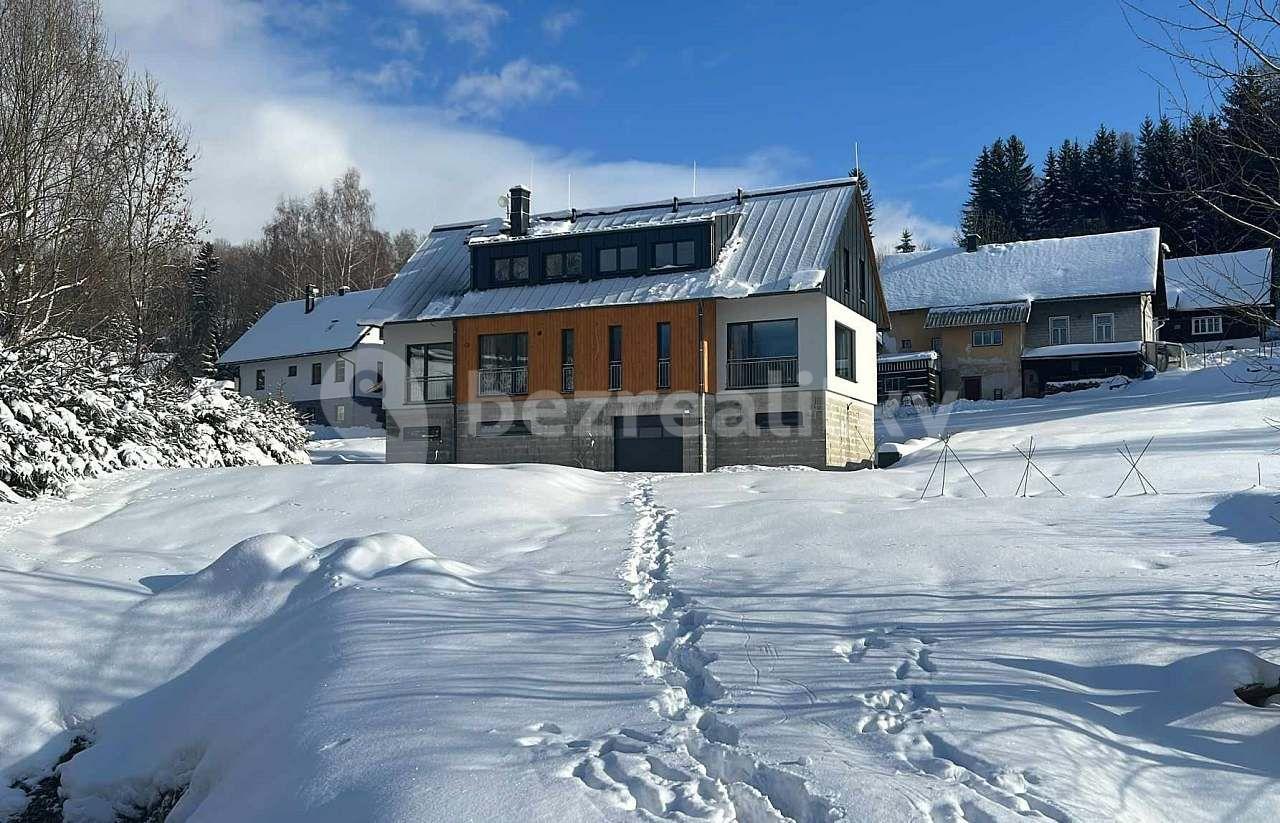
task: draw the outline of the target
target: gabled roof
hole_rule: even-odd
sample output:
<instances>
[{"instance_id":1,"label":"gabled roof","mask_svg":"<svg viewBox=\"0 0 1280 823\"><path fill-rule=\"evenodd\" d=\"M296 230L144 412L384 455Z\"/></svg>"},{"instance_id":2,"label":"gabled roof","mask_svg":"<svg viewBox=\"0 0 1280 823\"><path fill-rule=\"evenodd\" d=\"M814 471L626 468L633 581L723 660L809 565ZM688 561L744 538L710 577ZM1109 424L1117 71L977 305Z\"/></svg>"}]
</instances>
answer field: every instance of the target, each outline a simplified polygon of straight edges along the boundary
<instances>
[{"instance_id":1,"label":"gabled roof","mask_svg":"<svg viewBox=\"0 0 1280 823\"><path fill-rule=\"evenodd\" d=\"M329 295L318 298L313 312L306 313L304 299L276 304L238 339L218 360L224 365L349 350L359 342L365 330L356 322L383 290L374 289L351 292L345 295Z\"/></svg>"},{"instance_id":2,"label":"gabled roof","mask_svg":"<svg viewBox=\"0 0 1280 823\"><path fill-rule=\"evenodd\" d=\"M971 253L959 248L886 255L880 258L880 273L888 307L892 311L1030 300L1153 292L1157 287L1160 253L1159 230L1154 228L1096 235L986 245Z\"/></svg>"},{"instance_id":3,"label":"gabled roof","mask_svg":"<svg viewBox=\"0 0 1280 823\"><path fill-rule=\"evenodd\" d=\"M933 308L928 311L924 328L938 328L959 327L975 325L1014 324L1025 323L1030 315L1030 301L1023 300L1009 303L999 303L970 306L956 306Z\"/></svg>"},{"instance_id":4,"label":"gabled roof","mask_svg":"<svg viewBox=\"0 0 1280 823\"><path fill-rule=\"evenodd\" d=\"M368 326L396 322L607 305L646 303L812 290L821 286L855 190L850 178L786 187L734 193L680 200L675 212L670 201L576 211L573 217L566 211L534 215L529 232L533 237L585 233L711 219L721 215L739 215L734 233L714 265L709 269L471 291L470 242L503 242L501 219L436 227L379 298L359 319Z\"/></svg>"},{"instance_id":5,"label":"gabled roof","mask_svg":"<svg viewBox=\"0 0 1280 823\"><path fill-rule=\"evenodd\" d=\"M1187 310L1265 305L1271 304L1272 250L1267 247L1245 251L1165 260L1165 288L1168 307L1172 310Z\"/></svg>"}]
</instances>

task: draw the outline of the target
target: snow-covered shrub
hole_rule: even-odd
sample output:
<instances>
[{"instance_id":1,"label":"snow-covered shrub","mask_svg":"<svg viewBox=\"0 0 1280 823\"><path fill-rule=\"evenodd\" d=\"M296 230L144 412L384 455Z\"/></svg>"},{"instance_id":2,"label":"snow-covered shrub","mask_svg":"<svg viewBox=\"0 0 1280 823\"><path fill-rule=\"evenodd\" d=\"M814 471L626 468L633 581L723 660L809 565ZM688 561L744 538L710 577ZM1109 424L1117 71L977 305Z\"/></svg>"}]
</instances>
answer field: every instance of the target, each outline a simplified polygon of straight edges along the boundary
<instances>
[{"instance_id":1,"label":"snow-covered shrub","mask_svg":"<svg viewBox=\"0 0 1280 823\"><path fill-rule=\"evenodd\" d=\"M108 354L81 341L61 340L35 347L0 351L0 496L12 499L62 492L75 480L129 467L206 467L308 462L303 448L308 436L295 410L279 401L261 402L238 394L223 384L203 380L193 388L164 378L143 376Z\"/></svg>"}]
</instances>

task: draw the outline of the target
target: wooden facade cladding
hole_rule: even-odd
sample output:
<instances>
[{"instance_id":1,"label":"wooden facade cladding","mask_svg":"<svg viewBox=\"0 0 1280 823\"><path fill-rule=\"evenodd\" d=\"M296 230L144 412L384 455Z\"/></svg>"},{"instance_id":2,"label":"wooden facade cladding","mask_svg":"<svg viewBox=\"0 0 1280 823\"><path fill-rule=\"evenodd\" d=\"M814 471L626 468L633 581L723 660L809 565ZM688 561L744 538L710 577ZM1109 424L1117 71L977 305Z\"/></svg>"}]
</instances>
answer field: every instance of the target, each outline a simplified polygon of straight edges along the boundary
<instances>
[{"instance_id":1,"label":"wooden facade cladding","mask_svg":"<svg viewBox=\"0 0 1280 823\"><path fill-rule=\"evenodd\" d=\"M456 400L461 403L484 399L478 396L479 339L482 335L526 332L528 336L528 395L562 394L561 331L573 328L575 350L574 397L611 394L608 387L609 327L622 326L622 383L619 394L658 394L657 326L664 322L671 324L670 387L662 392L699 392L699 301L690 301L548 311L463 318L456 320L457 348L455 363ZM703 301L702 337L705 344L705 385L709 391L716 385L714 344L716 324L715 301Z\"/></svg>"}]
</instances>

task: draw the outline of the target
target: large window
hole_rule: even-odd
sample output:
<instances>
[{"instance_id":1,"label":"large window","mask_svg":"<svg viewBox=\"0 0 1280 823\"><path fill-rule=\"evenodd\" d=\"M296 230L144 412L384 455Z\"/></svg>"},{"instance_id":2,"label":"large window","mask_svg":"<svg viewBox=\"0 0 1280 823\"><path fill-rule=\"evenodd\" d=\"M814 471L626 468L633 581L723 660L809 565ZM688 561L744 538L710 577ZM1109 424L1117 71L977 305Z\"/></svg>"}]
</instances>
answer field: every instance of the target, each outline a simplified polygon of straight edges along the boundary
<instances>
[{"instance_id":1,"label":"large window","mask_svg":"<svg viewBox=\"0 0 1280 823\"><path fill-rule=\"evenodd\" d=\"M1050 345L1063 345L1069 343L1069 317L1066 316L1050 317L1049 322Z\"/></svg>"},{"instance_id":2,"label":"large window","mask_svg":"<svg viewBox=\"0 0 1280 823\"><path fill-rule=\"evenodd\" d=\"M510 394L527 394L528 360L528 334L522 332L479 336L479 390L481 395Z\"/></svg>"},{"instance_id":3,"label":"large window","mask_svg":"<svg viewBox=\"0 0 1280 823\"><path fill-rule=\"evenodd\" d=\"M544 256L544 275L546 280L556 280L582 277L582 253L577 251L563 252L551 253Z\"/></svg>"},{"instance_id":4,"label":"large window","mask_svg":"<svg viewBox=\"0 0 1280 823\"><path fill-rule=\"evenodd\" d=\"M634 271L638 268L638 247L633 245L614 248L607 248L599 250L598 265L598 273L605 274Z\"/></svg>"},{"instance_id":5,"label":"large window","mask_svg":"<svg viewBox=\"0 0 1280 823\"><path fill-rule=\"evenodd\" d=\"M1114 313L1101 313L1093 315L1093 336L1094 342L1114 342L1115 338L1114 333Z\"/></svg>"},{"instance_id":6,"label":"large window","mask_svg":"<svg viewBox=\"0 0 1280 823\"><path fill-rule=\"evenodd\" d=\"M656 333L657 361L657 389L669 389L671 385L670 378L671 350L671 326L669 322L661 322L657 324Z\"/></svg>"},{"instance_id":7,"label":"large window","mask_svg":"<svg viewBox=\"0 0 1280 823\"><path fill-rule=\"evenodd\" d=\"M454 357L452 343L408 345L406 353L408 381L406 396L409 403L417 403L449 400L453 398Z\"/></svg>"},{"instance_id":8,"label":"large window","mask_svg":"<svg viewBox=\"0 0 1280 823\"><path fill-rule=\"evenodd\" d=\"M835 323L835 376L851 381L856 380L855 363L855 334L853 330L839 323Z\"/></svg>"},{"instance_id":9,"label":"large window","mask_svg":"<svg viewBox=\"0 0 1280 823\"><path fill-rule=\"evenodd\" d=\"M1221 334L1223 330L1222 316L1218 315L1211 315L1192 318L1192 333L1196 335L1204 335Z\"/></svg>"},{"instance_id":10,"label":"large window","mask_svg":"<svg viewBox=\"0 0 1280 823\"><path fill-rule=\"evenodd\" d=\"M1003 331L1000 329L977 329L972 331L972 345L975 347L991 347L1003 345Z\"/></svg>"},{"instance_id":11,"label":"large window","mask_svg":"<svg viewBox=\"0 0 1280 823\"><path fill-rule=\"evenodd\" d=\"M745 388L781 385L798 385L798 325L795 319L732 323L727 326L728 348L728 364L727 384L729 388Z\"/></svg>"},{"instance_id":12,"label":"large window","mask_svg":"<svg viewBox=\"0 0 1280 823\"><path fill-rule=\"evenodd\" d=\"M695 243L691 240L674 242L661 242L653 244L653 268L689 267L695 265Z\"/></svg>"},{"instance_id":13,"label":"large window","mask_svg":"<svg viewBox=\"0 0 1280 823\"><path fill-rule=\"evenodd\" d=\"M518 257L502 258L493 259L492 264L493 281L499 283L527 281L529 276L529 263L527 255Z\"/></svg>"}]
</instances>

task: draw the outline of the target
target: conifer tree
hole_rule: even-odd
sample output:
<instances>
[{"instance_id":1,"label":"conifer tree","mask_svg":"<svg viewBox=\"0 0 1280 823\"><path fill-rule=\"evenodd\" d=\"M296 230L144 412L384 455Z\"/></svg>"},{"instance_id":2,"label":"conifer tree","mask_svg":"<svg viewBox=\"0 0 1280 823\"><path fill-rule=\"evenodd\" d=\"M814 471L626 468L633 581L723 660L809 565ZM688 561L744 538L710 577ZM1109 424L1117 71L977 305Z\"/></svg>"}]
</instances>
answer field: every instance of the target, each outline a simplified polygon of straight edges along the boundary
<instances>
[{"instance_id":1,"label":"conifer tree","mask_svg":"<svg viewBox=\"0 0 1280 823\"><path fill-rule=\"evenodd\" d=\"M1141 224L1160 228L1163 242L1168 243L1175 257L1191 253L1195 242L1190 232L1194 214L1186 193L1188 184L1181 133L1167 116L1161 116L1157 123L1146 117L1140 128L1137 145L1137 181L1135 188Z\"/></svg>"},{"instance_id":2,"label":"conifer tree","mask_svg":"<svg viewBox=\"0 0 1280 823\"><path fill-rule=\"evenodd\" d=\"M910 253L916 251L917 248L913 240L912 234L908 228L904 228L901 235L900 240L895 249L898 253Z\"/></svg>"},{"instance_id":3,"label":"conifer tree","mask_svg":"<svg viewBox=\"0 0 1280 823\"><path fill-rule=\"evenodd\" d=\"M997 243L1028 239L1034 232L1036 179L1024 145L1015 134L1007 138L1000 138L982 150L971 171L970 194L962 212L960 236L976 233L988 242Z\"/></svg>"},{"instance_id":4,"label":"conifer tree","mask_svg":"<svg viewBox=\"0 0 1280 823\"><path fill-rule=\"evenodd\" d=\"M187 373L191 376L211 376L216 363L208 363L210 349L216 346L214 338L214 317L216 306L214 287L219 271L220 263L210 243L205 243L201 247L189 271L187 281L188 290L187 303L188 342L184 358L187 366Z\"/></svg>"},{"instance_id":5,"label":"conifer tree","mask_svg":"<svg viewBox=\"0 0 1280 823\"><path fill-rule=\"evenodd\" d=\"M862 201L863 209L866 216L869 231L874 235L873 225L874 221L874 202L871 192L870 184L863 169L859 165L850 171L849 176L855 179Z\"/></svg>"}]
</instances>

